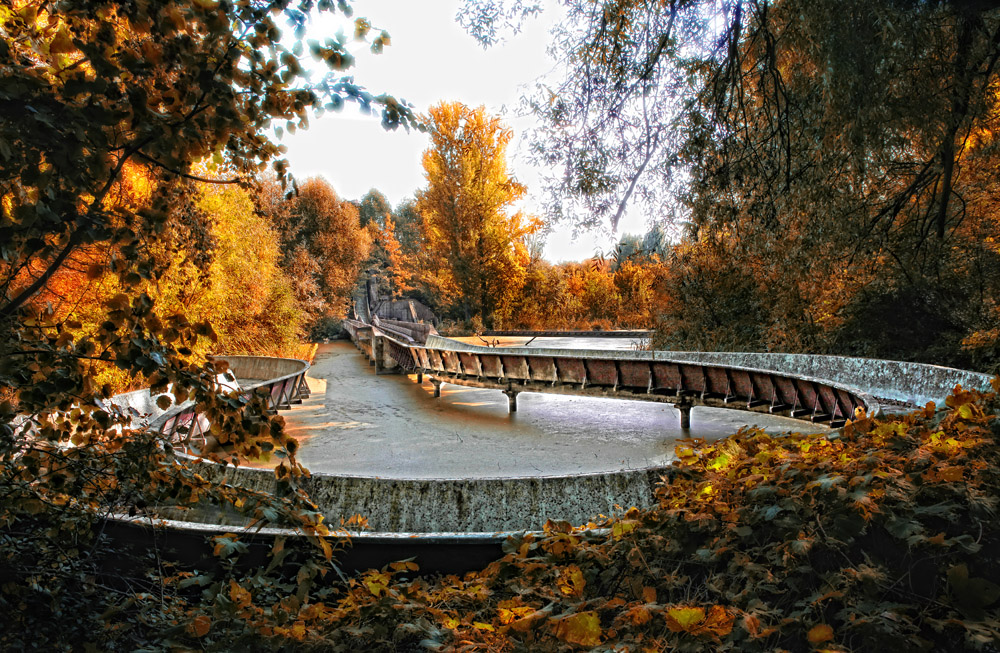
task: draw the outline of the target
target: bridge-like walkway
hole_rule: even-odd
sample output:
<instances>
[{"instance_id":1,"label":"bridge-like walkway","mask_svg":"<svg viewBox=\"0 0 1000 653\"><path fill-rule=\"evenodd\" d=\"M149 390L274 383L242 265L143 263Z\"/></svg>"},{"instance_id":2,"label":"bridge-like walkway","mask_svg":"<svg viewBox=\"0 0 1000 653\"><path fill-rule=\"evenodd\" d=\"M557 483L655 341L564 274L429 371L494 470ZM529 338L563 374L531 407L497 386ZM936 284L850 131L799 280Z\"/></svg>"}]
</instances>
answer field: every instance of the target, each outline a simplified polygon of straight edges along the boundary
<instances>
[{"instance_id":1,"label":"bridge-like walkway","mask_svg":"<svg viewBox=\"0 0 1000 653\"><path fill-rule=\"evenodd\" d=\"M839 427L861 410L872 415L880 409L874 397L850 385L809 376L721 363L693 362L672 358L671 352L483 347L440 337L425 325L376 320L374 325L348 319L346 326L353 341L374 363L377 372L406 372L429 377L439 395L441 383L502 390L508 397L510 411L517 411L517 397L522 391L633 399L671 403L680 410L682 428L690 428L690 408L699 405L772 413Z\"/></svg>"}]
</instances>

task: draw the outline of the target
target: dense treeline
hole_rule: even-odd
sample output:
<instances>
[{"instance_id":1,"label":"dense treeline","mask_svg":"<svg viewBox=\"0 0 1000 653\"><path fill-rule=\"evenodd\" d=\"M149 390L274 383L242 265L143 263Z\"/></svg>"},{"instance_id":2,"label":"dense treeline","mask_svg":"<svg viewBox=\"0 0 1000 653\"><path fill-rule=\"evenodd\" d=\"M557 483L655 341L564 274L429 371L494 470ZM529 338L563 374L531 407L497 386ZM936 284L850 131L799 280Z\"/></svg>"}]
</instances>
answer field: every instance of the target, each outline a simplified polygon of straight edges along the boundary
<instances>
[{"instance_id":1,"label":"dense treeline","mask_svg":"<svg viewBox=\"0 0 1000 653\"><path fill-rule=\"evenodd\" d=\"M562 522L510 543L505 559L465 578L401 580L413 562L347 579L338 575L321 513L304 489L294 441L258 395L243 397L219 385L210 352L290 353L303 335L332 333L362 272L379 271L389 293L416 295L462 326L661 326L661 342L678 347L828 351L989 365L997 363L1000 294L995 189L1000 14L988 2L850 2L818 0L571 3L553 46L569 74L533 106L547 122L535 151L561 181L567 216L574 197L590 210L580 221L617 220L632 200L688 221L682 240L668 245L660 232L624 239L612 257L551 266L532 255L540 224L515 210L524 189L505 169L509 131L482 110L443 103L425 117L434 142L424 159L427 187L394 211L377 192L347 203L324 182L310 179L285 196L287 163L274 161L275 180L259 177L281 150L266 134L306 126L311 112L352 102L380 109L385 127L422 126L405 102L368 93L345 72L354 64L346 34L306 42L309 11L351 13L349 2L75 1L17 0L0 5L0 608L6 617L0 647L16 650L289 649L495 649L853 650L905 646L918 650L991 649L999 643L997 399L966 392L890 421L859 414L839 437L772 437L749 430L715 443L686 442L654 508L628 511L586 534ZM268 563L243 572L232 562L247 546L231 533L210 539L218 562L195 570L144 546L132 551L108 541L107 516L196 503L220 505L256 523L298 528L308 545L275 540ZM174 453L174 444L106 403L111 393L134 384L150 385L163 409L189 400L210 417L228 457L276 455L277 496L207 481ZM355 19L353 35L379 52L390 43L367 19ZM477 26L508 16L488 0L469 0L491 16ZM308 55L330 69L320 82L308 74Z\"/></svg>"}]
</instances>

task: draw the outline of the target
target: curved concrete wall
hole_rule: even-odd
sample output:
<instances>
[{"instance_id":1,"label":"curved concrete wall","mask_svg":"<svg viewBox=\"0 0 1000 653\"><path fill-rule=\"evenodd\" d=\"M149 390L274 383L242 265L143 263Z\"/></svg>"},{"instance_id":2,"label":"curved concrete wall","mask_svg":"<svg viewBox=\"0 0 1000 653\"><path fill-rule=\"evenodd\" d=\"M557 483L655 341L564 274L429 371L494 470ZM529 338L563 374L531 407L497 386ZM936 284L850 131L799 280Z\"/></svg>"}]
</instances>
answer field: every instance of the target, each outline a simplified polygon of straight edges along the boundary
<instances>
[{"instance_id":1,"label":"curved concrete wall","mask_svg":"<svg viewBox=\"0 0 1000 653\"><path fill-rule=\"evenodd\" d=\"M672 352L663 352L673 358L695 362L730 364L788 373L802 374L847 384L863 389L876 397L921 406L932 400L940 406L957 384L967 389L986 391L991 389L992 376L965 370L918 363L821 355L768 353L710 352Z\"/></svg>"},{"instance_id":2,"label":"curved concrete wall","mask_svg":"<svg viewBox=\"0 0 1000 653\"><path fill-rule=\"evenodd\" d=\"M599 513L607 515L620 511L615 507L648 506L655 503L654 486L669 470L664 467L599 474L513 478L402 479L315 474L303 483L332 527L354 514L363 514L374 531L423 533L442 532L490 532L540 529L547 519L561 519L576 523L585 523ZM205 478L265 492L275 492L276 482L272 470L227 466L198 460L199 471Z\"/></svg>"},{"instance_id":3,"label":"curved concrete wall","mask_svg":"<svg viewBox=\"0 0 1000 653\"><path fill-rule=\"evenodd\" d=\"M958 383L965 389L991 390L992 375L954 368L919 363L823 355L739 352L623 351L573 349L573 354L590 358L612 358L636 360L673 360L733 366L799 375L824 380L859 389L876 397L921 406L932 400L940 405ZM497 348L478 346L432 335L427 338L427 347L481 353L496 352ZM517 354L550 355L560 350L526 347L504 347L502 351Z\"/></svg>"},{"instance_id":4,"label":"curved concrete wall","mask_svg":"<svg viewBox=\"0 0 1000 653\"><path fill-rule=\"evenodd\" d=\"M276 357L224 355L225 356L215 356L214 359L225 361L229 364L230 371L240 380L276 380L281 377L299 373L309 368L308 362L302 360ZM245 383L243 387L252 387L246 384Z\"/></svg>"},{"instance_id":5,"label":"curved concrete wall","mask_svg":"<svg viewBox=\"0 0 1000 653\"><path fill-rule=\"evenodd\" d=\"M772 371L725 362L686 361L673 356L673 352L534 348L524 347L484 347L431 335L423 347L394 344L406 348L406 356L390 348L402 367L429 374L440 381L486 387L507 388L509 392L529 391L618 397L651 401L668 401L679 406L708 405L750 411L758 407L808 421L829 421L832 426L842 425L861 406L870 414L877 414L880 408L873 397L854 385L807 374Z\"/></svg>"}]
</instances>

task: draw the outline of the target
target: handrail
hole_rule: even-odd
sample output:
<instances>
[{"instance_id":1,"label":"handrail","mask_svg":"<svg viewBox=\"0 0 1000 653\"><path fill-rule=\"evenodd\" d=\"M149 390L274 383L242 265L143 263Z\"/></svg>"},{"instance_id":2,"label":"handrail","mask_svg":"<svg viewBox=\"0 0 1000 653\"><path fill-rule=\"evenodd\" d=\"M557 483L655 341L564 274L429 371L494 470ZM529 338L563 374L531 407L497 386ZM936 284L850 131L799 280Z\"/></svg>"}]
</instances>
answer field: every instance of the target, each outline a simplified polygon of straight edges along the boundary
<instances>
[{"instance_id":1,"label":"handrail","mask_svg":"<svg viewBox=\"0 0 1000 653\"><path fill-rule=\"evenodd\" d=\"M266 409L276 410L290 407L291 403L296 403L309 396L309 390L304 378L311 365L306 361L288 358L241 356L216 356L215 360L222 360L231 364L231 368L239 379L239 362L245 363L251 360L285 364L298 367L298 369L280 376L241 386L240 395L247 401L261 389L266 389ZM148 428L154 432L169 437L174 444L186 450L191 450L198 443L200 452L207 446L212 422L203 414L197 411L197 407L194 401L189 400L165 412L151 422Z\"/></svg>"},{"instance_id":2,"label":"handrail","mask_svg":"<svg viewBox=\"0 0 1000 653\"><path fill-rule=\"evenodd\" d=\"M694 404L749 410L766 406L767 411L813 422L828 422L835 427L854 417L858 408L875 415L880 405L871 395L855 387L811 376L782 373L743 366L694 362L671 358L668 352L649 352L617 350L537 349L519 347L503 348L483 347L431 335L423 347L385 337L390 341L389 351L404 368L444 382L501 389L508 393L527 391L665 401L686 409ZM408 365L403 349L414 362ZM512 410L516 410L514 399L509 393Z\"/></svg>"}]
</instances>

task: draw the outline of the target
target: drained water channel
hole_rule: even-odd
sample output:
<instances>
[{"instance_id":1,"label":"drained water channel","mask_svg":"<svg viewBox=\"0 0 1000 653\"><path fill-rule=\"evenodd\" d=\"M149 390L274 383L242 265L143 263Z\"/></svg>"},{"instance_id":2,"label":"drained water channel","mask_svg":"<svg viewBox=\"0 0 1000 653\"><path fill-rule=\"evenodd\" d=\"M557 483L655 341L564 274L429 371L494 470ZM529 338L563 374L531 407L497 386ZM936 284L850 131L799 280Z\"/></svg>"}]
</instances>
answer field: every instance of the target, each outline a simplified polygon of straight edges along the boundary
<instances>
[{"instance_id":1,"label":"drained water channel","mask_svg":"<svg viewBox=\"0 0 1000 653\"><path fill-rule=\"evenodd\" d=\"M727 436L750 422L777 433L803 429L802 422L782 417L732 410L695 407L690 431L681 431L678 410L664 403L522 392L517 413L509 413L507 399L500 391L445 384L436 399L431 382L416 383L416 375L376 375L363 355L347 341L322 345L309 372L310 398L284 412L287 432L299 440L299 460L313 472L305 487L332 525L356 513L366 517L371 530L387 533L490 533L540 529L547 518L579 524L635 506L653 505L655 485L670 466L677 439L694 436L711 439ZM267 492L275 489L274 475L265 465L232 467L205 464L205 476ZM628 346L627 342L598 343L587 338L582 347ZM230 516L211 511L200 518L227 523Z\"/></svg>"},{"instance_id":2,"label":"drained water channel","mask_svg":"<svg viewBox=\"0 0 1000 653\"><path fill-rule=\"evenodd\" d=\"M603 399L523 392L518 399L518 412L509 413L507 399L500 391L444 384L440 398L433 397L433 385L428 381L418 384L414 375L375 375L362 355L347 342L337 342L321 346L308 376L312 397L284 414L288 433L300 440L299 460L313 472L414 479L522 477L602 473L670 465L676 439L695 436L711 440L729 435L750 422L774 432L824 429L784 417L697 406L692 413L692 429L686 433L679 428L679 412L669 404L631 400ZM628 347L628 340L550 339L539 345L568 347L581 342L586 348ZM551 340L574 341L555 344Z\"/></svg>"}]
</instances>

